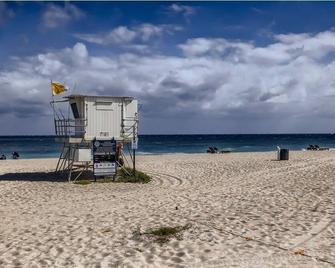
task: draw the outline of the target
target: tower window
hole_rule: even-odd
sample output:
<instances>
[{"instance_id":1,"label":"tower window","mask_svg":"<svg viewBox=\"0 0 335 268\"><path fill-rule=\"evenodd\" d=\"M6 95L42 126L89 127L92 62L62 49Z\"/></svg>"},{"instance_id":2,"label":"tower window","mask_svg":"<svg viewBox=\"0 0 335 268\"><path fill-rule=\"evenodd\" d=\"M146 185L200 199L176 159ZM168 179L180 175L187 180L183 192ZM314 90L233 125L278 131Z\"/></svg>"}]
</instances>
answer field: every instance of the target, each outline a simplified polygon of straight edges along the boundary
<instances>
[{"instance_id":1,"label":"tower window","mask_svg":"<svg viewBox=\"0 0 335 268\"><path fill-rule=\"evenodd\" d=\"M74 118L78 119L80 116L79 117L79 112L77 106L77 104L76 103L72 103L71 105L71 109L73 113Z\"/></svg>"}]
</instances>

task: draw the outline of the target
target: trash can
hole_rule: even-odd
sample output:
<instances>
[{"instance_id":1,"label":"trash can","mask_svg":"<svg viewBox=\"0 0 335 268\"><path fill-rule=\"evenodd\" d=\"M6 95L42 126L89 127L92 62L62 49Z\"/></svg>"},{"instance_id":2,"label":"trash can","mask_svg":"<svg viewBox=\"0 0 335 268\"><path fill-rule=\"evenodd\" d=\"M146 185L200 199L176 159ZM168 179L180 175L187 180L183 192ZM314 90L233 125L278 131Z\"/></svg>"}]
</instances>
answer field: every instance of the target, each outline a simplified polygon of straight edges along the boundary
<instances>
[{"instance_id":1,"label":"trash can","mask_svg":"<svg viewBox=\"0 0 335 268\"><path fill-rule=\"evenodd\" d=\"M289 160L289 149L283 149L279 147L276 148L278 149L277 156L277 160L281 161L282 160Z\"/></svg>"}]
</instances>

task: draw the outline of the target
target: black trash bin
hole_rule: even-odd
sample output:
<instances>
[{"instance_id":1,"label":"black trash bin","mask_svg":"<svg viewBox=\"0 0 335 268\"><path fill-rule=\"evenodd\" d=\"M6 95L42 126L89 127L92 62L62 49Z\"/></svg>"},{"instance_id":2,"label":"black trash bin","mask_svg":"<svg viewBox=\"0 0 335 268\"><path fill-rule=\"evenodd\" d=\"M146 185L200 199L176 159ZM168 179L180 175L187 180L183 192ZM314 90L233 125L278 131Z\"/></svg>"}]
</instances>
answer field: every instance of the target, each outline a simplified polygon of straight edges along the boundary
<instances>
[{"instance_id":1,"label":"black trash bin","mask_svg":"<svg viewBox=\"0 0 335 268\"><path fill-rule=\"evenodd\" d=\"M278 148L278 160L289 160L289 149L284 149Z\"/></svg>"}]
</instances>

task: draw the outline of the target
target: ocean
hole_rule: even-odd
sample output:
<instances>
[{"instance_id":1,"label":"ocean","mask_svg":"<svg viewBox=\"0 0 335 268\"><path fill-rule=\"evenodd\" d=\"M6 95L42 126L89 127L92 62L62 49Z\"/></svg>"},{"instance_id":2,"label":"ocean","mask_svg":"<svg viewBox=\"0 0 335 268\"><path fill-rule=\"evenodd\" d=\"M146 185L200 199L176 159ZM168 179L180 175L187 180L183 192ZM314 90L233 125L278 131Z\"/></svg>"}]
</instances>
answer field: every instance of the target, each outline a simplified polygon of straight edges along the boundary
<instances>
[{"instance_id":1,"label":"ocean","mask_svg":"<svg viewBox=\"0 0 335 268\"><path fill-rule=\"evenodd\" d=\"M228 135L140 135L139 140L137 154L154 154L177 153L201 153L205 152L209 146L215 147L222 149L230 150L234 152L248 152L271 151L276 150L276 146L280 146L292 150L303 150L310 144L318 144L319 146L335 148L335 134L266 134L258 135L250 134ZM0 136L0 154L5 154L9 159L13 151L19 152L21 158L51 158L59 156L61 145L55 142L55 136Z\"/></svg>"}]
</instances>

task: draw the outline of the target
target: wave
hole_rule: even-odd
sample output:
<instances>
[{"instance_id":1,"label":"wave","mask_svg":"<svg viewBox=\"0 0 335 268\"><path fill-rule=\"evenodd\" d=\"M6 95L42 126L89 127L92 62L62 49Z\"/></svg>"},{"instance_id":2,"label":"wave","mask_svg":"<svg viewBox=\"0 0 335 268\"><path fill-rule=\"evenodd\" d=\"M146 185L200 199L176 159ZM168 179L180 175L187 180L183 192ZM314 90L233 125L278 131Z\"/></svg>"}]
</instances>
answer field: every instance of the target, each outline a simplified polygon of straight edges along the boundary
<instances>
[{"instance_id":1,"label":"wave","mask_svg":"<svg viewBox=\"0 0 335 268\"><path fill-rule=\"evenodd\" d=\"M152 155L155 153L147 152L137 151L136 154L141 155Z\"/></svg>"}]
</instances>

